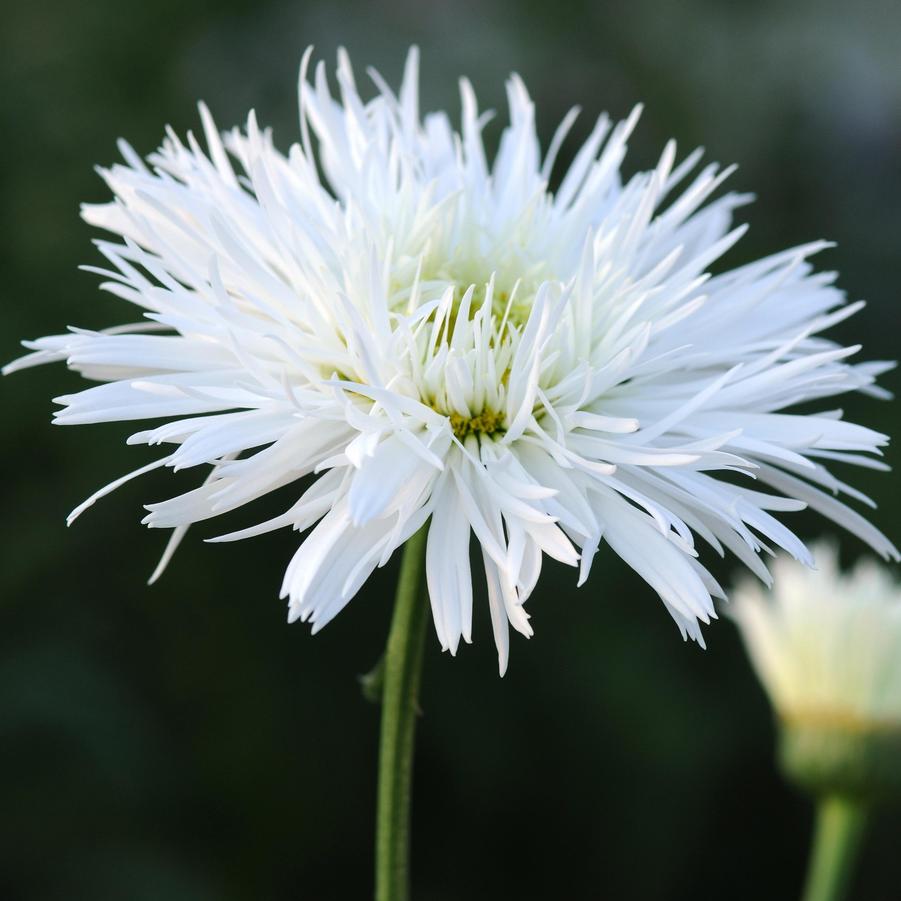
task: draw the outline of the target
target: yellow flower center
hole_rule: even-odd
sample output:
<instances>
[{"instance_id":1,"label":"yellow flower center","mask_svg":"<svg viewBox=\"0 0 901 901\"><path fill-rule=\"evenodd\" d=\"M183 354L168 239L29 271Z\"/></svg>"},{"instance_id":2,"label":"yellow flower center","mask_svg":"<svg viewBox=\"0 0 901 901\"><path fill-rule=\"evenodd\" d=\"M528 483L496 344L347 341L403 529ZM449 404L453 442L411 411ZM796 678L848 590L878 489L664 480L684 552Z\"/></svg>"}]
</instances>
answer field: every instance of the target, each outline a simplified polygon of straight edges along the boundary
<instances>
[{"instance_id":1,"label":"yellow flower center","mask_svg":"<svg viewBox=\"0 0 901 901\"><path fill-rule=\"evenodd\" d=\"M456 437L462 441L470 435L484 435L488 436L504 430L503 415L492 410L486 409L476 416L468 418L456 413L450 413L449 418L452 429Z\"/></svg>"}]
</instances>

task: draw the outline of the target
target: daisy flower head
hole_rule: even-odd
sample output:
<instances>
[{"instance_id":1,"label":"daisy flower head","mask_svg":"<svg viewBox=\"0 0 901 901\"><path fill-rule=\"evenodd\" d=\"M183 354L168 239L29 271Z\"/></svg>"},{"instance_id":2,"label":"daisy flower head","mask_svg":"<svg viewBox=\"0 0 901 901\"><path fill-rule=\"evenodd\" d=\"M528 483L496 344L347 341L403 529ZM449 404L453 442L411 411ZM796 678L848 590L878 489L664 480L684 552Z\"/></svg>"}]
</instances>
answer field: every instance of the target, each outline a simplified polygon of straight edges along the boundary
<instances>
[{"instance_id":1,"label":"daisy flower head","mask_svg":"<svg viewBox=\"0 0 901 901\"><path fill-rule=\"evenodd\" d=\"M780 517L809 505L858 534L885 556L897 555L890 542L834 495L855 493L826 468L835 461L875 467L885 436L843 420L840 411L783 412L848 391L871 391L885 364L849 363L857 348L841 348L820 334L857 310L833 285L833 273L815 273L808 259L826 244L812 243L712 276L710 270L745 230L732 225L732 212L748 198L732 193L710 200L731 170L699 166L700 150L678 161L675 143L667 143L654 169L624 179L620 171L639 110L618 124L601 115L564 172L554 162L577 113L568 113L543 152L537 138L534 105L518 76L507 81L508 118L492 161L482 139L492 114L480 112L471 84L462 80L459 126L444 113L419 114L417 51L412 50L397 93L372 71L371 99L363 100L347 55L340 52L335 79L304 55L299 86L300 140L283 155L251 112L244 129L221 133L202 104L203 140L170 132L146 162L120 141L124 162L101 171L115 199L82 209L85 220L113 235L98 241L105 288L140 310L140 322L97 332L80 329L27 342L32 352L7 370L58 359L97 385L57 398L59 424L161 419L129 437L130 444L165 445L165 456L125 478L159 467L202 470L199 487L148 507L147 526L174 530L155 579L190 525L239 508L287 484L297 484L297 501L276 518L210 540L231 541L288 526L305 533L281 583L290 616L323 628L406 540L425 527L427 584L438 641L452 653L471 636L474 535L502 671L508 663L509 628L532 635L526 608L546 555L576 568L582 583L604 542L654 588L684 635L699 640L721 590L700 561L700 544L731 552L766 582L771 578L758 553L777 545L806 563L810 553ZM73 516L124 481L120 478L81 504Z\"/></svg>"},{"instance_id":2,"label":"daisy flower head","mask_svg":"<svg viewBox=\"0 0 901 901\"><path fill-rule=\"evenodd\" d=\"M835 545L820 543L813 547L817 569L811 570L784 556L774 564L775 588L766 594L759 585L747 579L737 585L729 611L738 626L752 663L774 707L780 723L780 760L790 778L816 791L841 789L857 795L901 792L901 590L889 570L872 560L863 560L847 575L840 571Z\"/></svg>"}]
</instances>

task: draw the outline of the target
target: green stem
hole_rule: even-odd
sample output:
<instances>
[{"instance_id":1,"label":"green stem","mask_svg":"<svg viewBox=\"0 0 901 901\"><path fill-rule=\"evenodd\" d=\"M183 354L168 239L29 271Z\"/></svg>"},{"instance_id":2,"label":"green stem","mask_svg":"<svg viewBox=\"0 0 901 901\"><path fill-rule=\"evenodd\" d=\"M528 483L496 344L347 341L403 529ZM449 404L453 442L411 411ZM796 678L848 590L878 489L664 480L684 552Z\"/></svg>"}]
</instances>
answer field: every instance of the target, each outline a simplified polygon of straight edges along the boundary
<instances>
[{"instance_id":1,"label":"green stem","mask_svg":"<svg viewBox=\"0 0 901 901\"><path fill-rule=\"evenodd\" d=\"M409 865L411 786L415 724L427 618L427 606L422 588L427 529L423 528L405 543L393 614L384 660L384 676L379 764L376 833L376 901L407 901L409 894Z\"/></svg>"},{"instance_id":2,"label":"green stem","mask_svg":"<svg viewBox=\"0 0 901 901\"><path fill-rule=\"evenodd\" d=\"M845 898L866 825L867 811L864 804L849 798L834 795L821 798L817 807L814 839L803 897L803 901L841 901Z\"/></svg>"}]
</instances>

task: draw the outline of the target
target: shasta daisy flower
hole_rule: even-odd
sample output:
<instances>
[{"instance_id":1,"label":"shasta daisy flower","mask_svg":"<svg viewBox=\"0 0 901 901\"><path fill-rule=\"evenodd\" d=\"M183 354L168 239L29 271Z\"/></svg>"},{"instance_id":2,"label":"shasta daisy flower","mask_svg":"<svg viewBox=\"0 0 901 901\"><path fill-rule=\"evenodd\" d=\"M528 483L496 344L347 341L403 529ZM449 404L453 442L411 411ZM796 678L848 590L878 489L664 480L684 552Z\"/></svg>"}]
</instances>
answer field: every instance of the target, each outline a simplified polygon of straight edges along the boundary
<instances>
[{"instance_id":1,"label":"shasta daisy flower","mask_svg":"<svg viewBox=\"0 0 901 901\"><path fill-rule=\"evenodd\" d=\"M155 467L208 469L199 488L148 507L147 526L174 530L155 579L190 525L229 512L287 484L297 483L297 502L277 518L209 540L230 541L289 526L308 533L288 566L281 588L292 619L325 626L408 538L426 526L428 587L437 639L452 652L472 635L471 537L477 540L502 672L508 662L508 627L532 635L524 604L536 585L545 554L577 568L580 584L604 541L655 589L684 634L698 640L721 590L699 560L698 537L720 554L728 549L766 582L770 575L757 553L773 544L809 563L808 549L776 515L811 506L862 537L884 556L897 555L890 542L834 494L858 495L825 468L834 461L883 468L872 456L887 439L828 410L808 415L781 411L848 391L878 392L873 380L886 365L848 363L854 352L819 335L861 307L845 303L830 273L814 273L807 259L826 244L808 244L714 276L709 271L745 230L731 227L732 211L748 199L734 193L709 200L732 169L697 168L700 151L677 163L676 144L668 142L655 168L624 181L619 172L639 110L615 126L602 115L564 173L555 171L555 158L577 114L566 115L543 156L536 136L534 104L517 76L507 83L510 120L489 163L481 135L491 115L479 112L471 85L463 80L460 132L443 112L420 117L414 49L397 96L374 71L375 98L362 101L347 55L339 54L335 100L322 63L308 80L309 51L303 61L299 90L301 141L282 155L251 112L245 130L220 134L205 106L199 107L206 145L170 132L147 164L122 141L123 163L101 172L116 200L83 209L84 219L117 237L96 242L107 263L103 287L141 310L142 322L97 332L80 329L26 343L35 352L6 370L59 359L98 385L57 399L59 424L158 419L162 424L133 433L129 443L168 446L165 456L96 492L72 516L126 480Z\"/></svg>"}]
</instances>

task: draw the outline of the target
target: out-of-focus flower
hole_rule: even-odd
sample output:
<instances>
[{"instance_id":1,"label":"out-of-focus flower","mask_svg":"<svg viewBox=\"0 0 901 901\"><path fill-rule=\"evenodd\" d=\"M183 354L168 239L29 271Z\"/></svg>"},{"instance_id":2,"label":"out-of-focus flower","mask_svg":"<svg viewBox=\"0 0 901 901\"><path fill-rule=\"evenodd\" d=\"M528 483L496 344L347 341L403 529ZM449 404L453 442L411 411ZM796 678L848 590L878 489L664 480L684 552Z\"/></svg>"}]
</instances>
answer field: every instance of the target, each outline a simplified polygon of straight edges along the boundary
<instances>
[{"instance_id":1,"label":"out-of-focus flower","mask_svg":"<svg viewBox=\"0 0 901 901\"><path fill-rule=\"evenodd\" d=\"M300 81L301 142L282 155L251 113L245 130L221 134L201 105L206 152L192 134L184 142L171 132L147 164L123 141L124 163L102 172L116 200L84 209L85 220L118 236L97 244L109 263L103 286L142 312L141 322L100 332L77 330L27 343L35 353L6 370L59 359L98 385L60 398L59 424L164 419L130 436L130 444L170 445L165 456L125 478L159 467L210 469L197 489L148 507L147 525L175 530L161 568L190 525L245 505L271 491L315 474L283 516L211 540L235 540L282 527L310 530L283 577L290 618L325 626L399 546L427 523L427 584L438 640L453 653L471 634L470 538L478 540L502 672L508 658L508 625L527 636L533 632L523 605L537 583L544 554L577 567L582 582L604 541L657 591L684 635L699 640L721 590L699 559L696 536L720 553L729 550L761 578L771 579L757 552L768 541L809 563L806 546L775 516L810 506L858 534L886 557L897 553L881 534L833 495L849 489L825 468L834 461L880 467L871 457L887 439L828 410L804 415L779 411L853 390L873 391L883 364L847 362L858 348L843 348L819 335L860 308L845 303L831 273L814 273L807 258L827 245L814 242L711 277L709 268L744 234L731 215L748 198L733 193L708 201L730 172L711 164L694 175L699 151L678 162L675 143L667 143L655 168L624 179L619 172L639 110L615 126L602 115L564 173L555 173L555 159L576 115L567 115L543 154L537 140L534 105L517 76L507 83L510 118L490 163L481 136L487 121L468 82L461 83L462 119L459 133L444 113L419 116L417 54L413 51L397 96L373 73L375 97L362 101L348 59L340 54L334 100L321 63L310 81L305 56ZM120 478L84 502L73 516L124 481Z\"/></svg>"},{"instance_id":2,"label":"out-of-focus flower","mask_svg":"<svg viewBox=\"0 0 901 901\"><path fill-rule=\"evenodd\" d=\"M775 587L768 598L757 583L745 582L735 590L730 613L738 623L754 667L770 697L780 721L780 760L789 778L817 794L854 795L876 800L901 788L901 591L887 569L870 560L861 561L849 575L840 573L834 546L823 544L814 547L817 569L812 571L788 559L779 559L774 566Z\"/></svg>"}]
</instances>

